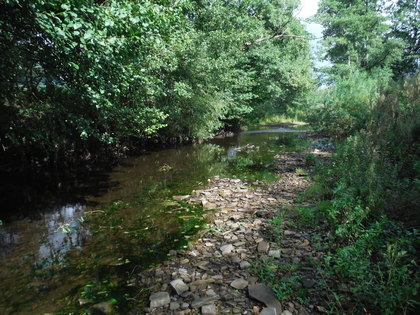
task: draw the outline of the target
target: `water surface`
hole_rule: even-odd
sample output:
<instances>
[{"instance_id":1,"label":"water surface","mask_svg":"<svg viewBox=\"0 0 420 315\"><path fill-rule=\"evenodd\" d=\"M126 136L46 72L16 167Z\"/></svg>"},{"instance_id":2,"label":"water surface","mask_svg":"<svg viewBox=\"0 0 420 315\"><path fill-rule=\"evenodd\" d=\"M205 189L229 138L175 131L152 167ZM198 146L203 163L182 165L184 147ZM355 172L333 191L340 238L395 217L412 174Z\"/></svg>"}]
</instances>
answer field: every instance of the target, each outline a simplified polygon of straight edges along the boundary
<instances>
[{"instance_id":1,"label":"water surface","mask_svg":"<svg viewBox=\"0 0 420 315\"><path fill-rule=\"evenodd\" d=\"M291 129L260 130L247 131L230 138L216 139L203 144L187 145L150 152L138 157L126 159L119 166L108 172L96 172L71 179L72 190L59 190L37 189L36 197L22 197L24 206L18 204L9 206L4 226L0 226L0 314L35 314L42 313L80 311L99 301L114 301L122 314L133 297L143 293L133 286L135 273L164 260L171 249L182 247L204 224L201 217L203 211L201 207L173 201L172 196L188 194L193 190L204 186L208 179L216 175L239 177L251 180L262 178L275 178L270 169L270 163L277 152L291 148L299 149L300 143ZM59 179L58 185L65 186L69 183ZM35 200L32 204L26 200Z\"/></svg>"}]
</instances>

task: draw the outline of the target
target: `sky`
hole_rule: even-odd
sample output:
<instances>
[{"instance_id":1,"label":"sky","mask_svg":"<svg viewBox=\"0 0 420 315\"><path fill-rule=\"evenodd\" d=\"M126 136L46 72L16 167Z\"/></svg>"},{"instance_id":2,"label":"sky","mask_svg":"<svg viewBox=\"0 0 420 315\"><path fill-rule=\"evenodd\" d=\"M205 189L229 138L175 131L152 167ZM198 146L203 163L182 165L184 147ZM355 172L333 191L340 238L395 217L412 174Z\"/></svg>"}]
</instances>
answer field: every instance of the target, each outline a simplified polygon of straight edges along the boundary
<instances>
[{"instance_id":1,"label":"sky","mask_svg":"<svg viewBox=\"0 0 420 315\"><path fill-rule=\"evenodd\" d=\"M307 18L315 14L318 8L318 6L319 0L301 0L301 9L297 15L297 17L302 18Z\"/></svg>"},{"instance_id":2,"label":"sky","mask_svg":"<svg viewBox=\"0 0 420 315\"><path fill-rule=\"evenodd\" d=\"M300 9L296 12L296 16L304 20L311 17L316 14L318 7L319 0L301 0L301 5ZM311 40L311 46L314 53L318 49L321 42L323 28L322 25L316 23L306 22L304 21L303 23L309 33L313 35L316 38L313 40ZM318 67L324 66L328 66L328 62L319 60L315 60L315 66Z\"/></svg>"},{"instance_id":3,"label":"sky","mask_svg":"<svg viewBox=\"0 0 420 315\"><path fill-rule=\"evenodd\" d=\"M318 7L319 0L301 0L301 6L299 10L297 12L296 16L302 19L306 19L316 14ZM308 32L312 34L317 38L322 37L322 26L319 24L306 22L304 23L307 28Z\"/></svg>"}]
</instances>

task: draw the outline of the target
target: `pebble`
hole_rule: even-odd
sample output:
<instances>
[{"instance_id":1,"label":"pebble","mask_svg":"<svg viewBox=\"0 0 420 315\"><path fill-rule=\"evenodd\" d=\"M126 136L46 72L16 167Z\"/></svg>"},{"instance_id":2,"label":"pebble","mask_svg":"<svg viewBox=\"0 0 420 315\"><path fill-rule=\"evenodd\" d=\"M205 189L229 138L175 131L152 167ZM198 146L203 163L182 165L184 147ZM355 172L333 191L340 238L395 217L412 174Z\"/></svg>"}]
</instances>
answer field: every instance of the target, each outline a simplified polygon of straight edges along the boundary
<instances>
[{"instance_id":1,"label":"pebble","mask_svg":"<svg viewBox=\"0 0 420 315\"><path fill-rule=\"evenodd\" d=\"M229 244L225 245L221 247L220 248L221 253L222 251L222 255L226 255L231 253L234 249L234 246L232 244Z\"/></svg>"},{"instance_id":2,"label":"pebble","mask_svg":"<svg viewBox=\"0 0 420 315\"><path fill-rule=\"evenodd\" d=\"M240 290L246 288L248 285L248 281L242 278L240 278L233 281L232 281L230 285L234 288Z\"/></svg>"},{"instance_id":3,"label":"pebble","mask_svg":"<svg viewBox=\"0 0 420 315\"><path fill-rule=\"evenodd\" d=\"M180 304L177 302L171 302L170 305L170 310L176 310L180 308Z\"/></svg>"},{"instance_id":4,"label":"pebble","mask_svg":"<svg viewBox=\"0 0 420 315\"><path fill-rule=\"evenodd\" d=\"M174 290L175 290L178 295L180 295L185 292L188 291L189 288L188 285L186 285L182 279L177 279L172 281L171 280L170 284Z\"/></svg>"},{"instance_id":5,"label":"pebble","mask_svg":"<svg viewBox=\"0 0 420 315\"><path fill-rule=\"evenodd\" d=\"M260 315L278 315L278 314L275 308L269 307L265 308L263 308L259 314Z\"/></svg>"},{"instance_id":6,"label":"pebble","mask_svg":"<svg viewBox=\"0 0 420 315\"><path fill-rule=\"evenodd\" d=\"M281 256L281 251L279 250L271 250L268 252L268 256L276 258L280 258Z\"/></svg>"},{"instance_id":7,"label":"pebble","mask_svg":"<svg viewBox=\"0 0 420 315\"><path fill-rule=\"evenodd\" d=\"M311 288L315 285L315 281L313 279L305 278L302 281L302 285L306 288Z\"/></svg>"},{"instance_id":8,"label":"pebble","mask_svg":"<svg viewBox=\"0 0 420 315\"><path fill-rule=\"evenodd\" d=\"M168 304L171 302L169 293L165 292L155 292L157 293L152 293L149 299L150 301L150 306L151 308L155 308L167 305Z\"/></svg>"},{"instance_id":9,"label":"pebble","mask_svg":"<svg viewBox=\"0 0 420 315\"><path fill-rule=\"evenodd\" d=\"M220 297L216 295L215 296L211 296L199 298L195 300L191 303L191 307L194 308L198 308L202 306L218 300L220 299Z\"/></svg>"},{"instance_id":10,"label":"pebble","mask_svg":"<svg viewBox=\"0 0 420 315\"><path fill-rule=\"evenodd\" d=\"M262 241L258 243L258 245L257 249L259 253L265 253L267 252L269 248L269 244L266 241Z\"/></svg>"},{"instance_id":11,"label":"pebble","mask_svg":"<svg viewBox=\"0 0 420 315\"><path fill-rule=\"evenodd\" d=\"M210 304L202 306L201 310L201 314L204 315L217 315L217 313L216 306L213 304Z\"/></svg>"},{"instance_id":12,"label":"pebble","mask_svg":"<svg viewBox=\"0 0 420 315\"><path fill-rule=\"evenodd\" d=\"M248 261L247 261L241 261L240 264L240 268L243 269L247 269L252 266L251 265Z\"/></svg>"}]
</instances>

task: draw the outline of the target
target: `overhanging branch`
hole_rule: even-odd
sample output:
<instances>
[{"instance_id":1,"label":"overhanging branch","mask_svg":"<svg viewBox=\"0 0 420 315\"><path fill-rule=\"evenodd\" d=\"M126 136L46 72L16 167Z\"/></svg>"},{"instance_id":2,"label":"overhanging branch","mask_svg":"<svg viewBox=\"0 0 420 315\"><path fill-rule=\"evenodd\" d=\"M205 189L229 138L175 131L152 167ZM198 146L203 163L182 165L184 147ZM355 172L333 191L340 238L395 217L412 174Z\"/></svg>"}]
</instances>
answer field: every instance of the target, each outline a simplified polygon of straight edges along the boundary
<instances>
[{"instance_id":1,"label":"overhanging branch","mask_svg":"<svg viewBox=\"0 0 420 315\"><path fill-rule=\"evenodd\" d=\"M250 41L245 43L244 45L247 47L249 47L253 45L254 44L256 44L266 40L274 39L284 37L288 37L304 39L310 40L313 38L309 38L305 36L295 35L281 34L277 34L279 35L270 36L259 38L252 42Z\"/></svg>"}]
</instances>

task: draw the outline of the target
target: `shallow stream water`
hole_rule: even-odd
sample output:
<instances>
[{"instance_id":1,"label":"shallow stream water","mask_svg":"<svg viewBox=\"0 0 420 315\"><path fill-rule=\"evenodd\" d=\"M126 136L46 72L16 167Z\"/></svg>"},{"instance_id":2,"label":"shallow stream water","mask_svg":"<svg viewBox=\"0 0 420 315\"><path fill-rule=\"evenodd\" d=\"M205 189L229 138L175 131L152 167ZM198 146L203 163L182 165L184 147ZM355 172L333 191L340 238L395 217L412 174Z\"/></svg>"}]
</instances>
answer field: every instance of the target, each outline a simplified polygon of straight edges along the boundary
<instances>
[{"instance_id":1,"label":"shallow stream water","mask_svg":"<svg viewBox=\"0 0 420 315\"><path fill-rule=\"evenodd\" d=\"M141 295L130 279L136 273L149 266L163 261L170 250L182 247L205 224L201 219L203 208L172 200L174 195L183 195L204 186L208 179L216 175L238 177L250 180L261 179L275 179L275 175L271 172L270 163L279 151L299 149L301 144L297 140L297 130L267 127L241 133L233 137L212 140L202 144L188 145L154 151L137 157L124 160L119 166L108 172L92 173L80 179L73 177L71 191L37 191L36 197L31 197L34 202L25 202L25 210L14 211L13 206L7 211L8 215L0 229L0 314L40 314L62 311L66 314L73 311L77 312L98 301L114 301L122 312L132 298ZM22 192L22 199L29 199L26 195Z\"/></svg>"}]
</instances>

